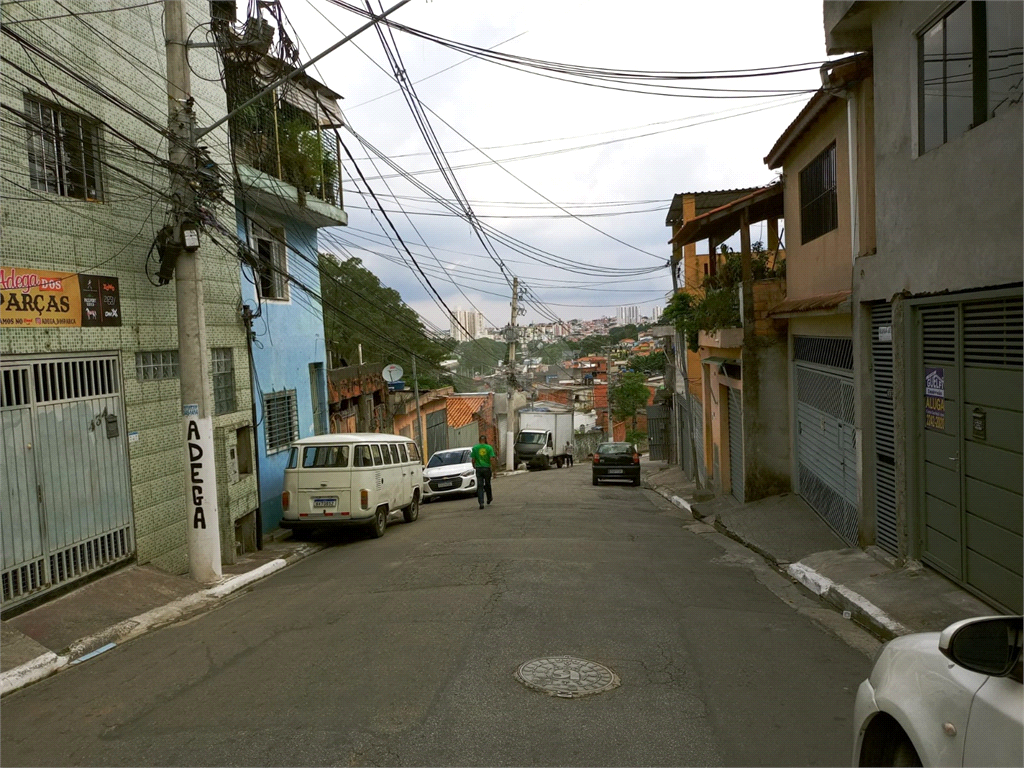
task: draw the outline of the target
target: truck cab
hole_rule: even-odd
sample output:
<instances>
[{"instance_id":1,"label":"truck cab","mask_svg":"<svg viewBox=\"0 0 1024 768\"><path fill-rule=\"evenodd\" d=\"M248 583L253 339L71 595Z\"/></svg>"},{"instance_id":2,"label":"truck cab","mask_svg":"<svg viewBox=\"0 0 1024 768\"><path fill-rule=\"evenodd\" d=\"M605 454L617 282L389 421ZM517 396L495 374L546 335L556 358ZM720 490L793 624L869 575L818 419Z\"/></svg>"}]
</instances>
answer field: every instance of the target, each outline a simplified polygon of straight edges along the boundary
<instances>
[{"instance_id":1,"label":"truck cab","mask_svg":"<svg viewBox=\"0 0 1024 768\"><path fill-rule=\"evenodd\" d=\"M553 434L548 430L524 429L518 433L514 446L516 468L524 461L529 468L548 468L552 464L555 455Z\"/></svg>"}]
</instances>

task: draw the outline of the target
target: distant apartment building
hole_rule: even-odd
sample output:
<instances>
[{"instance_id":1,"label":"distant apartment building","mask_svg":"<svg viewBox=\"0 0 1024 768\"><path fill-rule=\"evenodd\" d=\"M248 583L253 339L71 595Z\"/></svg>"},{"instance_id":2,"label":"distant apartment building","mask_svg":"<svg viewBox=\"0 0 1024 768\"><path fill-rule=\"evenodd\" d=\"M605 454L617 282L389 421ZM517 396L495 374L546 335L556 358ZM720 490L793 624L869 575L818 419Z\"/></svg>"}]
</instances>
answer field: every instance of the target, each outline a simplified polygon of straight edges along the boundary
<instances>
[{"instance_id":1,"label":"distant apartment building","mask_svg":"<svg viewBox=\"0 0 1024 768\"><path fill-rule=\"evenodd\" d=\"M617 308L616 318L618 325L638 324L641 319L641 310L639 306L622 306Z\"/></svg>"},{"instance_id":2,"label":"distant apartment building","mask_svg":"<svg viewBox=\"0 0 1024 768\"><path fill-rule=\"evenodd\" d=\"M474 310L469 311L456 308L451 324L451 337L458 342L464 342L483 337L486 333L486 322L482 313Z\"/></svg>"}]
</instances>

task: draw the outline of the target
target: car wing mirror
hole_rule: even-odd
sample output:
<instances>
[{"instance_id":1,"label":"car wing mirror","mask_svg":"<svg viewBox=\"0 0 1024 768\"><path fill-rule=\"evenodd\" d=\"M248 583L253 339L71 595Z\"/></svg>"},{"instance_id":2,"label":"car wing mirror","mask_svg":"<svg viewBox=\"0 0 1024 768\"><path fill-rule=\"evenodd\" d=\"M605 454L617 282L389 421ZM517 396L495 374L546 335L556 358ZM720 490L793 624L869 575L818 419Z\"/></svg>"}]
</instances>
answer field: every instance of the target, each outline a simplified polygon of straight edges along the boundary
<instances>
[{"instance_id":1,"label":"car wing mirror","mask_svg":"<svg viewBox=\"0 0 1024 768\"><path fill-rule=\"evenodd\" d=\"M982 674L1000 677L1009 675L1020 662L1024 632L1024 616L994 616L964 620L949 626L940 634L939 649L945 656L958 665L972 671Z\"/></svg>"}]
</instances>

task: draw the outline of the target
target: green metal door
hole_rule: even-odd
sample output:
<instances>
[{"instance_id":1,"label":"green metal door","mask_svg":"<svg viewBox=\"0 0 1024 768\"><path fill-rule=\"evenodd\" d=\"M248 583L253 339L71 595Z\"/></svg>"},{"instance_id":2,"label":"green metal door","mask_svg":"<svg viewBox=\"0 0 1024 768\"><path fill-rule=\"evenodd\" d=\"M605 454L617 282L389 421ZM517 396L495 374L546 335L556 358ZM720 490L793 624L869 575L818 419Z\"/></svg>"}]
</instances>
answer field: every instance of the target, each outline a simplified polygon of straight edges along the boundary
<instances>
[{"instance_id":1,"label":"green metal door","mask_svg":"<svg viewBox=\"0 0 1024 768\"><path fill-rule=\"evenodd\" d=\"M730 477L731 493L740 502L745 502L744 479L744 464L742 430L742 394L739 390L730 387L728 390L729 442Z\"/></svg>"},{"instance_id":2,"label":"green metal door","mask_svg":"<svg viewBox=\"0 0 1024 768\"><path fill-rule=\"evenodd\" d=\"M1020 296L990 300L922 306L919 311L921 359L917 377L923 409L920 446L922 513L920 541L923 560L980 595L1014 612L1022 611L1022 521L1024 517L1022 426L1022 347L1024 315Z\"/></svg>"}]
</instances>

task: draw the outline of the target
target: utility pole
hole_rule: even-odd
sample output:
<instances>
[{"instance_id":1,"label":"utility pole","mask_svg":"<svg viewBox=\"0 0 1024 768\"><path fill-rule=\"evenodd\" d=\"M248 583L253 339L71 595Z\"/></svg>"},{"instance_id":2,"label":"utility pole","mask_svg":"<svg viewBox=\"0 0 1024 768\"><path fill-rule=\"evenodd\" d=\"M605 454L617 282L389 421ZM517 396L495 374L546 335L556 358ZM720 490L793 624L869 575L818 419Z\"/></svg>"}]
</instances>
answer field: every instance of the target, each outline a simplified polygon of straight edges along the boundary
<instances>
[{"instance_id":1,"label":"utility pole","mask_svg":"<svg viewBox=\"0 0 1024 768\"><path fill-rule=\"evenodd\" d=\"M425 463L429 458L427 455L426 446L423 442L423 434L422 419L418 381L416 370L416 357L413 353L412 360L412 369L413 375L414 395L416 402L416 412L417 416L416 425L416 439Z\"/></svg>"},{"instance_id":2,"label":"utility pole","mask_svg":"<svg viewBox=\"0 0 1024 768\"><path fill-rule=\"evenodd\" d=\"M169 158L171 165L171 196L174 203L175 237L181 248L175 268L181 404L184 427L186 466L186 525L190 576L199 583L214 583L222 578L219 520L210 390L208 382L207 345L198 231L193 223L194 192L189 178L195 171L195 131L187 53L186 15L182 0L164 0L169 129L172 139L169 144Z\"/></svg>"},{"instance_id":3,"label":"utility pole","mask_svg":"<svg viewBox=\"0 0 1024 768\"><path fill-rule=\"evenodd\" d=\"M608 413L608 418L609 440L614 442L614 425L612 413L612 384L611 377L612 355L612 346L607 347L607 370L606 377Z\"/></svg>"},{"instance_id":4,"label":"utility pole","mask_svg":"<svg viewBox=\"0 0 1024 768\"><path fill-rule=\"evenodd\" d=\"M514 443L514 414L512 409L515 375L516 328L519 311L518 303L519 293L518 278L514 276L512 289L510 333L508 344L508 360L509 370L507 386L506 430L505 461L507 471L515 470Z\"/></svg>"}]
</instances>

